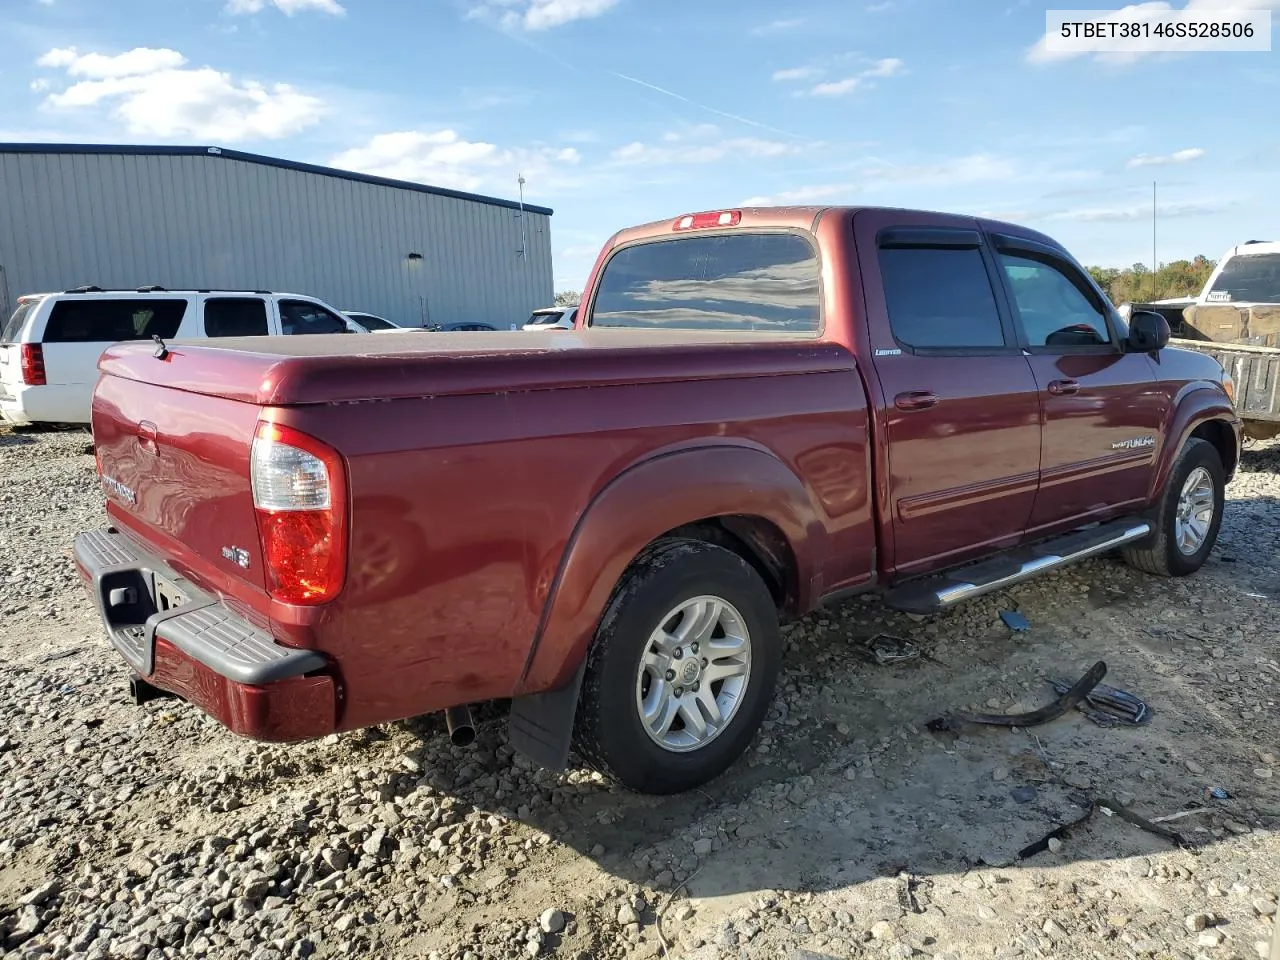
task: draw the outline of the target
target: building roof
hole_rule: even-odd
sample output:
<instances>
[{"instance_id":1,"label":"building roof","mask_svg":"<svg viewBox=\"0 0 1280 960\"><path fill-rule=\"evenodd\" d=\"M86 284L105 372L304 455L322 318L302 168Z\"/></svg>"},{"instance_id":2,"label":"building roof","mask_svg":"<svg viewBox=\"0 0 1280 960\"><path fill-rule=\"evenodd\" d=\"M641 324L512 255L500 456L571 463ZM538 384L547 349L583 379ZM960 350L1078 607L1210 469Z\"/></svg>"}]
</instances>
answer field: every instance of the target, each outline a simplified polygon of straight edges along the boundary
<instances>
[{"instance_id":1,"label":"building roof","mask_svg":"<svg viewBox=\"0 0 1280 960\"><path fill-rule=\"evenodd\" d=\"M371 184L515 209L522 208L518 202L418 183L370 175L319 165L293 161L213 146L125 145L107 144L19 143L0 143L0 154L65 154L172 156L211 156ZM529 212L551 216L553 209L524 203L523 209Z\"/></svg>"}]
</instances>

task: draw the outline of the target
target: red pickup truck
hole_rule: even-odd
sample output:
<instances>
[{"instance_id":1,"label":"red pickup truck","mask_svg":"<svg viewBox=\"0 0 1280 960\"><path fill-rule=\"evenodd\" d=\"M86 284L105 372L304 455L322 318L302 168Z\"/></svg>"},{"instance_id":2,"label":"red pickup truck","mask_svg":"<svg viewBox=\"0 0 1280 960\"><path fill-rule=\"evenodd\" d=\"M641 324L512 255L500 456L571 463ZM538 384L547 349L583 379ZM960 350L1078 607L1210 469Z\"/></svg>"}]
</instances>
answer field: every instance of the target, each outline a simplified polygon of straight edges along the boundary
<instances>
[{"instance_id":1,"label":"red pickup truck","mask_svg":"<svg viewBox=\"0 0 1280 960\"><path fill-rule=\"evenodd\" d=\"M443 710L459 743L470 734L469 704L510 698L510 742L540 764L562 769L571 750L635 790L673 793L723 772L746 749L772 698L781 652L779 620L873 589L893 608L927 614L1076 560L1114 550L1150 574L1183 575L1199 569L1214 545L1241 441L1230 381L1212 358L1166 346L1170 328L1158 314L1135 313L1126 324L1075 260L1048 236L1007 223L934 213L876 208L769 208L698 213L618 232L599 255L573 331L292 337L113 346L102 357L91 422L111 527L77 537L74 555L113 642L131 669L135 696L181 695L238 733L265 740L299 740Z\"/></svg>"}]
</instances>

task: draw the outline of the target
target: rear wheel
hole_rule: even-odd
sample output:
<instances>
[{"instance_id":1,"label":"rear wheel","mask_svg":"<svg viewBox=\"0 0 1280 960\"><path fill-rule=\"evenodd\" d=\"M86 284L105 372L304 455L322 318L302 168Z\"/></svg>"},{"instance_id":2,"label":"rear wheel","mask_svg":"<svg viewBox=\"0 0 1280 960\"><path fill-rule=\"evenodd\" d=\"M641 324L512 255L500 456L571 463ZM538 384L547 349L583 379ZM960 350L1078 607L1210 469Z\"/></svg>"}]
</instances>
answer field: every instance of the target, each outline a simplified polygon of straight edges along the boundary
<instances>
[{"instance_id":1,"label":"rear wheel","mask_svg":"<svg viewBox=\"0 0 1280 960\"><path fill-rule=\"evenodd\" d=\"M589 763L631 788L646 793L673 793L689 789L717 777L743 753L761 723L775 687L781 647L778 619L772 596L758 573L733 551L697 540L672 539L659 542L627 571L601 621L590 652L575 724L575 747Z\"/></svg>"},{"instance_id":2,"label":"rear wheel","mask_svg":"<svg viewBox=\"0 0 1280 960\"><path fill-rule=\"evenodd\" d=\"M1145 547L1124 548L1123 555L1129 564L1150 574L1161 576L1183 576L1197 571L1206 561L1216 542L1221 522L1225 496L1225 471L1216 447L1206 441L1193 437L1188 440L1170 474L1153 522L1156 531Z\"/></svg>"}]
</instances>

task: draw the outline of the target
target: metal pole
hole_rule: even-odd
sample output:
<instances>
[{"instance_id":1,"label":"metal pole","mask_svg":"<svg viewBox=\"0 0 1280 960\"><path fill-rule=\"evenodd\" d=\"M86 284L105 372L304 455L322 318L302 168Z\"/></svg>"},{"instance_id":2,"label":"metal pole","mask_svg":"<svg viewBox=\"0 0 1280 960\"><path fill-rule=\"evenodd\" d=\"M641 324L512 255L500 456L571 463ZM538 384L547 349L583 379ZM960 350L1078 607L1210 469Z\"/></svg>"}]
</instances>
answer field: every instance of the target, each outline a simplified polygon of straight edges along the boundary
<instances>
[{"instance_id":1,"label":"metal pole","mask_svg":"<svg viewBox=\"0 0 1280 960\"><path fill-rule=\"evenodd\" d=\"M526 181L522 174L518 176L519 196L521 231L521 246L519 255L525 258L527 248L526 243L525 216L523 196L523 189Z\"/></svg>"},{"instance_id":2,"label":"metal pole","mask_svg":"<svg viewBox=\"0 0 1280 960\"><path fill-rule=\"evenodd\" d=\"M1156 231L1157 225L1157 216L1156 195L1157 183L1153 180L1153 205L1152 209L1153 215L1153 221L1152 225L1153 233L1153 275L1157 272L1158 268L1157 249L1157 235Z\"/></svg>"}]
</instances>

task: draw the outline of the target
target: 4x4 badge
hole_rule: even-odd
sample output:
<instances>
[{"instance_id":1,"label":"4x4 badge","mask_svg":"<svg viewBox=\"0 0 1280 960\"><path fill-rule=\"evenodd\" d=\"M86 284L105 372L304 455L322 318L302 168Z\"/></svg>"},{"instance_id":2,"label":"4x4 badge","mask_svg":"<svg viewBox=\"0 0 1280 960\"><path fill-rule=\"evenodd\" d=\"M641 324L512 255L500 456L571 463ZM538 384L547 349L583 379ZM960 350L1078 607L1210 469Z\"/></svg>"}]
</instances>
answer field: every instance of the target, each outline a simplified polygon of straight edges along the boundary
<instances>
[{"instance_id":1,"label":"4x4 badge","mask_svg":"<svg viewBox=\"0 0 1280 960\"><path fill-rule=\"evenodd\" d=\"M1151 436L1146 436L1142 437L1134 438L1114 442L1111 446L1113 450L1142 448L1154 446L1155 442L1155 438Z\"/></svg>"},{"instance_id":2,"label":"4x4 badge","mask_svg":"<svg viewBox=\"0 0 1280 960\"><path fill-rule=\"evenodd\" d=\"M222 546L221 553L223 557L234 562L242 568L247 569L250 564L250 556L247 550L233 546Z\"/></svg>"}]
</instances>

